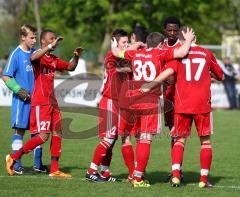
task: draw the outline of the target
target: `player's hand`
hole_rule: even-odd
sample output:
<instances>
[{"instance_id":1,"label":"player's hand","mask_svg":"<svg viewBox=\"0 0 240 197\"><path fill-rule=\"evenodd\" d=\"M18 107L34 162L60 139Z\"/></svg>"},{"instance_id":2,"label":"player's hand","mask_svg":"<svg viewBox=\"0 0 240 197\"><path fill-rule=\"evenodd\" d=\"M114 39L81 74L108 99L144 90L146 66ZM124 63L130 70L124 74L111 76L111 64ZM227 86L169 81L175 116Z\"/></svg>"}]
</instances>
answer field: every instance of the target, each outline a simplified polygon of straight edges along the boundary
<instances>
[{"instance_id":1,"label":"player's hand","mask_svg":"<svg viewBox=\"0 0 240 197\"><path fill-rule=\"evenodd\" d=\"M57 45L59 41L61 41L65 38L61 36L58 36L51 44L53 49L56 48Z\"/></svg>"},{"instance_id":2,"label":"player's hand","mask_svg":"<svg viewBox=\"0 0 240 197\"><path fill-rule=\"evenodd\" d=\"M117 41L115 37L114 36L111 40L111 48L117 48L118 46L118 45Z\"/></svg>"},{"instance_id":3,"label":"player's hand","mask_svg":"<svg viewBox=\"0 0 240 197\"><path fill-rule=\"evenodd\" d=\"M22 88L15 94L22 100L28 102L30 102L31 98L31 97L28 91Z\"/></svg>"},{"instance_id":4,"label":"player's hand","mask_svg":"<svg viewBox=\"0 0 240 197\"><path fill-rule=\"evenodd\" d=\"M195 38L195 33L194 33L192 28L187 27L187 31L186 32L182 31L183 36L185 40L188 40L193 41Z\"/></svg>"},{"instance_id":5,"label":"player's hand","mask_svg":"<svg viewBox=\"0 0 240 197\"><path fill-rule=\"evenodd\" d=\"M77 47L74 52L75 53L73 53L75 57L79 57L82 53L84 50L85 49L81 47Z\"/></svg>"}]
</instances>

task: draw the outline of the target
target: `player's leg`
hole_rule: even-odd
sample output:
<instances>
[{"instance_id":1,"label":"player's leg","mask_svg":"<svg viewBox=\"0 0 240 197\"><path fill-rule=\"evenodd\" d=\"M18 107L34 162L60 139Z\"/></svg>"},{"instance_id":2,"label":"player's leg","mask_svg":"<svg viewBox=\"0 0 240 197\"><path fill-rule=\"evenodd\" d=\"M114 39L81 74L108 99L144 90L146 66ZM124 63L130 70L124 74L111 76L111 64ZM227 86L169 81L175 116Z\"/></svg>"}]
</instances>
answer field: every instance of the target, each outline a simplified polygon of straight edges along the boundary
<instances>
[{"instance_id":1,"label":"player's leg","mask_svg":"<svg viewBox=\"0 0 240 197\"><path fill-rule=\"evenodd\" d=\"M172 163L172 173L173 175L170 181L171 185L171 186L176 187L180 186L181 178L181 166L183 159L184 145L185 147L186 138L190 136L191 132L191 127L193 119L191 115L185 114L179 114L175 113L174 116L174 126L170 133L171 137L175 139L174 142L171 153Z\"/></svg>"},{"instance_id":2,"label":"player's leg","mask_svg":"<svg viewBox=\"0 0 240 197\"><path fill-rule=\"evenodd\" d=\"M59 160L61 155L62 139L62 120L61 113L59 108L54 106L49 106L50 110L49 111L50 116L49 127L50 131L52 131L51 144L50 142L51 161L50 172L49 176L52 177L67 178L71 178L72 176L59 170ZM46 129L47 127L48 121L47 123L46 121Z\"/></svg>"},{"instance_id":3,"label":"player's leg","mask_svg":"<svg viewBox=\"0 0 240 197\"><path fill-rule=\"evenodd\" d=\"M133 147L131 141L131 136L135 136L135 135L137 131L138 125L135 119L134 115L129 112L125 110L122 110L120 111L119 128L118 132L121 137L122 143L122 145L121 150L124 161L125 164L128 169L129 174L128 177L127 181L130 182L133 180L133 174L135 166L134 161L135 163L134 152Z\"/></svg>"},{"instance_id":4,"label":"player's leg","mask_svg":"<svg viewBox=\"0 0 240 197\"><path fill-rule=\"evenodd\" d=\"M42 135L38 135L33 138L32 138L25 143L21 149L20 149L16 152L6 156L6 167L7 171L11 176L15 174L14 173L13 167L16 161L21 158L23 154L27 154L33 150L33 149L42 144L46 141L47 141L49 134L45 133L47 134Z\"/></svg>"},{"instance_id":5,"label":"player's leg","mask_svg":"<svg viewBox=\"0 0 240 197\"><path fill-rule=\"evenodd\" d=\"M152 134L150 133L142 133L141 132L140 137L136 146L136 164L134 172L134 180L132 181L133 187L150 187L150 184L146 183L143 179L143 176L147 166L150 154L150 147L152 139Z\"/></svg>"},{"instance_id":6,"label":"player's leg","mask_svg":"<svg viewBox=\"0 0 240 197\"><path fill-rule=\"evenodd\" d=\"M194 119L195 123L200 139L201 144L200 157L200 162L201 166L199 187L202 188L206 187L210 187L213 185L209 182L208 177L208 175L211 167L212 159L212 148L211 143L210 136L212 133L212 115L211 113L208 113L204 114L198 114L194 116Z\"/></svg>"},{"instance_id":7,"label":"player's leg","mask_svg":"<svg viewBox=\"0 0 240 197\"><path fill-rule=\"evenodd\" d=\"M25 129L17 128L16 127L13 135L12 138L12 152L15 153L20 149L22 148L23 144L23 137L25 133ZM22 166L21 159L18 159L14 165L14 172L15 174L19 174L19 175L23 174L23 170L24 170Z\"/></svg>"},{"instance_id":8,"label":"player's leg","mask_svg":"<svg viewBox=\"0 0 240 197\"><path fill-rule=\"evenodd\" d=\"M49 170L47 166L43 165L42 160L42 146L40 145L36 147L33 152L34 154L34 163L33 170L38 173L47 173ZM40 133L33 133L35 134L31 134L31 138L32 138L38 135Z\"/></svg>"},{"instance_id":9,"label":"player's leg","mask_svg":"<svg viewBox=\"0 0 240 197\"><path fill-rule=\"evenodd\" d=\"M118 111L115 106L111 99L110 99L103 97L100 102L99 105L99 126L98 128L99 136L101 140L99 144L96 147L94 151L93 158L89 167L86 174L86 180L92 181L95 182L105 182L106 180L98 174L98 168L102 162L107 153L110 154L104 159L109 160L110 160L111 150L112 149L118 134L117 132L118 122Z\"/></svg>"}]
</instances>

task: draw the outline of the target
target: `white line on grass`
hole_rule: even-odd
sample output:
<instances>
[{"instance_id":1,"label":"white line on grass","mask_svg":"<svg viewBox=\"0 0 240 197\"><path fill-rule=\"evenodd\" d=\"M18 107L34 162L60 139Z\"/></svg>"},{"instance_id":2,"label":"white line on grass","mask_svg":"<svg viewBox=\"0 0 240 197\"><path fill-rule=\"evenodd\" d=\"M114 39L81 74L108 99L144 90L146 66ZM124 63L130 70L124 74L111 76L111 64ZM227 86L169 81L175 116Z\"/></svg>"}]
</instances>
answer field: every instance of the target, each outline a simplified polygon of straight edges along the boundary
<instances>
[{"instance_id":1,"label":"white line on grass","mask_svg":"<svg viewBox=\"0 0 240 197\"><path fill-rule=\"evenodd\" d=\"M234 189L239 189L240 191L240 186L236 186L226 185L225 186L221 185L213 185L213 188L221 188ZM195 186L198 184L190 183L192 184L187 184L185 185Z\"/></svg>"}]
</instances>

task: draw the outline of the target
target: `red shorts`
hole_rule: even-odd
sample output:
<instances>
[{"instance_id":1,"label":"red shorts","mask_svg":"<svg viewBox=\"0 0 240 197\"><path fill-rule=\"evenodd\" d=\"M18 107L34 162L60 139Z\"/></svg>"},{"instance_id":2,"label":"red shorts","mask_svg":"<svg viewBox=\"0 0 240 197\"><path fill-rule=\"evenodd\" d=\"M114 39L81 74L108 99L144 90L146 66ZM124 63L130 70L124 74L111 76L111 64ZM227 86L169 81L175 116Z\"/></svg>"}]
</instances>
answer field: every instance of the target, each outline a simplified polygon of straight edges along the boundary
<instances>
[{"instance_id":1,"label":"red shorts","mask_svg":"<svg viewBox=\"0 0 240 197\"><path fill-rule=\"evenodd\" d=\"M36 106L32 106L31 108L30 123L30 132L31 134L38 133L48 133L54 131L58 131L62 130L62 121L60 109L51 105L40 105Z\"/></svg>"},{"instance_id":2,"label":"red shorts","mask_svg":"<svg viewBox=\"0 0 240 197\"><path fill-rule=\"evenodd\" d=\"M203 136L207 136L212 134L212 114L210 111L209 113L199 114L187 114L175 113L174 116L174 126L171 131L170 133L171 137L181 137L185 138L190 136L191 134L191 130L193 119L198 133L199 138L200 137Z\"/></svg>"},{"instance_id":3,"label":"red shorts","mask_svg":"<svg viewBox=\"0 0 240 197\"><path fill-rule=\"evenodd\" d=\"M173 109L174 98L175 86L173 85L168 85L166 91L164 93L164 116L165 126L167 126L171 129L173 127L174 123L174 107Z\"/></svg>"},{"instance_id":4,"label":"red shorts","mask_svg":"<svg viewBox=\"0 0 240 197\"><path fill-rule=\"evenodd\" d=\"M137 104L132 107L132 109L134 112L137 118L137 123L140 130L140 133L147 133L156 134L160 134L162 128L161 127L161 107L160 98L158 98L158 100L151 103L141 104Z\"/></svg>"},{"instance_id":5,"label":"red shorts","mask_svg":"<svg viewBox=\"0 0 240 197\"><path fill-rule=\"evenodd\" d=\"M98 133L100 138L104 138L104 137L112 139L117 139L118 135L118 130L119 110L117 104L117 102L105 97L102 97L99 103L99 109L98 128Z\"/></svg>"},{"instance_id":6,"label":"red shorts","mask_svg":"<svg viewBox=\"0 0 240 197\"><path fill-rule=\"evenodd\" d=\"M121 109L119 112L119 123L118 134L121 136L136 136L139 131L139 124L135 115L129 111Z\"/></svg>"}]
</instances>

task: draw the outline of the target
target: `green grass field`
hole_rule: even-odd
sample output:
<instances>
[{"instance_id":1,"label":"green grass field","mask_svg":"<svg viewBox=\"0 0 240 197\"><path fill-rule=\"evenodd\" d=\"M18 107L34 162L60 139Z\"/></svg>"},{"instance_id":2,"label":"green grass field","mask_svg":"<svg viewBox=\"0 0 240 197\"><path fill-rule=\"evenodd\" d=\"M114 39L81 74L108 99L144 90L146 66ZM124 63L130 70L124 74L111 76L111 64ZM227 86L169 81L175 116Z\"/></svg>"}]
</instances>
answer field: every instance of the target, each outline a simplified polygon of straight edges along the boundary
<instances>
[{"instance_id":1,"label":"green grass field","mask_svg":"<svg viewBox=\"0 0 240 197\"><path fill-rule=\"evenodd\" d=\"M23 156L23 163L29 172L21 176L17 176L11 177L7 175L5 168L5 155L11 151L11 139L12 129L10 129L10 108L6 108L0 107L0 196L97 196L192 196L240 196L240 158L239 143L240 137L239 124L240 111L214 111L214 129L215 133L212 138L213 144L213 161L210 178L211 182L215 184L214 188L200 190L197 186L199 175L199 150L200 144L195 132L188 142L185 151L183 169L184 173L185 185L179 188L171 188L167 180L167 175L170 171L170 140L167 136L167 129L164 129L162 137L155 139L152 145L150 160L147 170L147 176L151 184L151 188L142 189L133 189L129 183L125 182L127 175L127 170L121 157L120 145L120 141L116 144L111 168L113 175L119 178L123 182L97 184L88 182L84 180L84 176L92 158L93 151L98 141L97 137L93 137L86 139L64 139L60 164L63 171L71 173L74 177L69 180L60 180L52 179L45 175L34 174L31 170L33 161L33 157L31 153ZM63 112L64 118L74 118L70 129L77 131L96 126L96 122L97 118L93 116L80 114L80 108L78 113ZM50 157L49 152L49 142L44 145L43 162L49 166ZM28 132L26 133L25 140L29 138Z\"/></svg>"}]
</instances>

